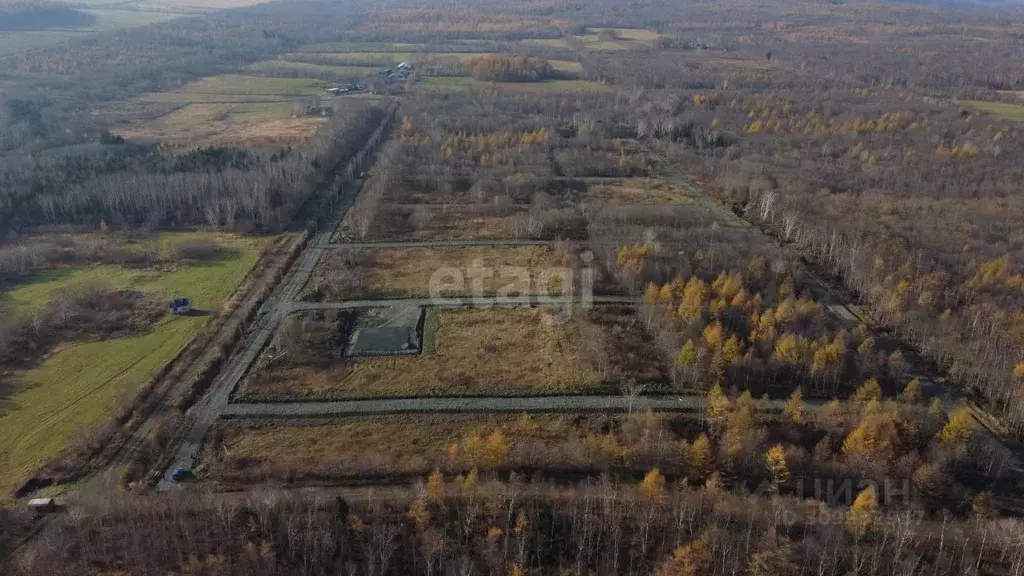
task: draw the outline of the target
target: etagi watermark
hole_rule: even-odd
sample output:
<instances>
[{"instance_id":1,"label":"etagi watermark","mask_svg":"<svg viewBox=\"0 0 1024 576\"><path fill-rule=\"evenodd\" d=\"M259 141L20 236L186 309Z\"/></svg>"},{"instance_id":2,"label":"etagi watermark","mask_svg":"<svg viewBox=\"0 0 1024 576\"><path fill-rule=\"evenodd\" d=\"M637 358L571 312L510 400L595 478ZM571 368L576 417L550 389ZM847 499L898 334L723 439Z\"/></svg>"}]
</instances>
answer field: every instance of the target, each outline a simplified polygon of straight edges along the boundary
<instances>
[{"instance_id":1,"label":"etagi watermark","mask_svg":"<svg viewBox=\"0 0 1024 576\"><path fill-rule=\"evenodd\" d=\"M552 310L551 314L544 315L544 322L548 324L562 324L570 319L575 308L588 309L593 305L593 292L595 277L592 252L586 251L578 255L578 267L562 266L537 268L533 269L521 266L485 266L483 259L474 259L467 268L442 267L434 271L429 280L429 292L432 305L438 307L468 307L484 309L494 307L507 307L537 305Z\"/></svg>"}]
</instances>

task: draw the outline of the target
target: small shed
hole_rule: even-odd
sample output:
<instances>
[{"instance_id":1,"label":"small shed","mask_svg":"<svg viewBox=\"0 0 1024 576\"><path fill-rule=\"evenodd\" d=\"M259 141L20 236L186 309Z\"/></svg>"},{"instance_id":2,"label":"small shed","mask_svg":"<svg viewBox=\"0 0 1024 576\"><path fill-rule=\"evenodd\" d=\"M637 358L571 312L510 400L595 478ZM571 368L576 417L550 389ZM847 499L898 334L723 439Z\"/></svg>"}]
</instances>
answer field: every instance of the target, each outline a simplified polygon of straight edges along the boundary
<instances>
[{"instance_id":1,"label":"small shed","mask_svg":"<svg viewBox=\"0 0 1024 576\"><path fill-rule=\"evenodd\" d=\"M190 304L190 300L186 297L179 297L171 300L169 304L169 308L172 314L179 315L187 314L191 311Z\"/></svg>"},{"instance_id":2,"label":"small shed","mask_svg":"<svg viewBox=\"0 0 1024 576\"><path fill-rule=\"evenodd\" d=\"M28 505L29 510L38 513L53 513L56 509L56 502L54 498L35 498L29 500Z\"/></svg>"}]
</instances>

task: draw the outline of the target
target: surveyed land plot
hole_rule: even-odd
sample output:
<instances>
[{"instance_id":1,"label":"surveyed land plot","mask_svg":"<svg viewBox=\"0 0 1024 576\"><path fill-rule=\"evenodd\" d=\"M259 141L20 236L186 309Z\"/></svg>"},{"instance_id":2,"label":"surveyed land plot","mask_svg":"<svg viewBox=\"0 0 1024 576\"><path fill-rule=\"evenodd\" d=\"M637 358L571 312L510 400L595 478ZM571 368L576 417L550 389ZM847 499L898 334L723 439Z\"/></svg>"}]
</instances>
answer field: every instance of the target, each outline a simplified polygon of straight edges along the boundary
<instances>
[{"instance_id":1,"label":"surveyed land plot","mask_svg":"<svg viewBox=\"0 0 1024 576\"><path fill-rule=\"evenodd\" d=\"M305 298L322 302L358 298L423 296L436 294L444 296L463 295L525 294L538 293L560 295L565 292L565 282L574 280L568 267L576 258L571 246L565 245L561 253L548 246L421 248L343 248L326 251L304 291Z\"/></svg>"},{"instance_id":2,"label":"surveyed land plot","mask_svg":"<svg viewBox=\"0 0 1024 576\"><path fill-rule=\"evenodd\" d=\"M639 378L662 385L668 380L668 371L654 353L649 336L628 308L595 307L591 309L552 310L539 308L428 310L422 325L421 354L345 357L351 332L338 327L338 321L353 322L340 315L323 319L319 326L311 322L303 329L280 330L236 390L237 401L318 398L380 398L437 396L618 393L624 381Z\"/></svg>"},{"instance_id":3,"label":"surveyed land plot","mask_svg":"<svg viewBox=\"0 0 1024 576\"><path fill-rule=\"evenodd\" d=\"M297 482L340 482L370 479L406 481L413 476L423 477L437 469L450 476L476 469L508 468L533 471L598 473L611 470L642 473L648 469L650 444L644 437L660 430L667 444L699 437L700 422L691 416L574 414L487 415L481 414L376 416L344 418L332 421L294 422L221 421L209 437L203 452L203 470L199 481L226 488L269 481ZM671 473L683 470L683 454L675 449L662 465Z\"/></svg>"}]
</instances>

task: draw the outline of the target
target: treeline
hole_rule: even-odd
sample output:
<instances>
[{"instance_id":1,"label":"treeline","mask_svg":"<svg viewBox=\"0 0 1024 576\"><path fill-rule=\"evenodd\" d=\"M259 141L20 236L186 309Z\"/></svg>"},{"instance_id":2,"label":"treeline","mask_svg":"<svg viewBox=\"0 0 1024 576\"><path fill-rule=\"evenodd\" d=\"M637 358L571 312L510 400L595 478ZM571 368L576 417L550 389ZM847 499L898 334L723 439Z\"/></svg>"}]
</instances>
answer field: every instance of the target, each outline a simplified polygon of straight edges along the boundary
<instances>
[{"instance_id":1,"label":"treeline","mask_svg":"<svg viewBox=\"0 0 1024 576\"><path fill-rule=\"evenodd\" d=\"M470 475L448 480L435 473L417 488L381 489L368 499L358 490L331 498L266 491L240 495L123 497L104 507L92 506L81 516L56 518L33 546L34 554L20 556L7 573L28 576L110 571L126 574L170 573L216 575L425 574L583 574L683 576L742 574L753 576L837 576L854 573L869 576L906 573L1002 575L1024 570L1024 529L1018 520L993 518L981 508L969 521L950 518L924 519L912 508L884 509L867 488L852 502L835 508L788 497L761 499L710 489L679 487L655 473L634 487L606 480L565 488L541 480L497 482ZM29 522L21 514L9 513L2 517L7 532L15 533Z\"/></svg>"},{"instance_id":2,"label":"treeline","mask_svg":"<svg viewBox=\"0 0 1024 576\"><path fill-rule=\"evenodd\" d=\"M517 55L491 55L469 59L462 64L463 71L468 75L481 80L494 81L529 82L544 80L552 75L553 70L548 61L542 59Z\"/></svg>"},{"instance_id":3,"label":"treeline","mask_svg":"<svg viewBox=\"0 0 1024 576\"><path fill-rule=\"evenodd\" d=\"M51 163L43 162L7 174L1 202L3 219L0 227L10 232L53 223L98 226L102 220L111 226L144 226L155 228L201 225L246 229L278 230L288 223L316 188L334 178L336 169L351 158L392 111L384 106L361 105L337 112L317 134L302 145L273 152L251 152L210 148L172 157L150 150L108 154L95 157L71 157Z\"/></svg>"}]
</instances>

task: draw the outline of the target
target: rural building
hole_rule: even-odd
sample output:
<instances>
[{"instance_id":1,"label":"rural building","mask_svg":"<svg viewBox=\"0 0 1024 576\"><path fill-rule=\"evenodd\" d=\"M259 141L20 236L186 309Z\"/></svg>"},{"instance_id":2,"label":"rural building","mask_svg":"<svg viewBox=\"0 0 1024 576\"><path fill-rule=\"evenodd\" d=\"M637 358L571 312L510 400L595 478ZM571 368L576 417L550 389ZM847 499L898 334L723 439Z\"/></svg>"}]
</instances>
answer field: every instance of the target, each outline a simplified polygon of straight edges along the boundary
<instances>
[{"instance_id":1,"label":"rural building","mask_svg":"<svg viewBox=\"0 0 1024 576\"><path fill-rule=\"evenodd\" d=\"M169 304L169 308L172 314L179 315L187 314L191 311L190 305L190 301L187 297L173 298Z\"/></svg>"},{"instance_id":2,"label":"rural building","mask_svg":"<svg viewBox=\"0 0 1024 576\"><path fill-rule=\"evenodd\" d=\"M390 82L404 81L411 75L413 68L408 62L402 62L394 68L388 68L381 71L380 76L383 79Z\"/></svg>"},{"instance_id":3,"label":"rural building","mask_svg":"<svg viewBox=\"0 0 1024 576\"><path fill-rule=\"evenodd\" d=\"M343 85L332 86L325 88L325 91L333 95L339 95L361 91L361 87L355 84L345 84Z\"/></svg>"},{"instance_id":4,"label":"rural building","mask_svg":"<svg viewBox=\"0 0 1024 576\"><path fill-rule=\"evenodd\" d=\"M29 500L28 505L29 510L38 513L53 513L56 509L56 501L52 498L35 498Z\"/></svg>"}]
</instances>

